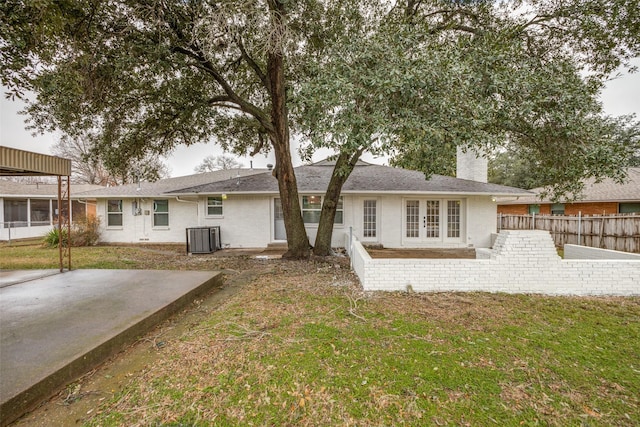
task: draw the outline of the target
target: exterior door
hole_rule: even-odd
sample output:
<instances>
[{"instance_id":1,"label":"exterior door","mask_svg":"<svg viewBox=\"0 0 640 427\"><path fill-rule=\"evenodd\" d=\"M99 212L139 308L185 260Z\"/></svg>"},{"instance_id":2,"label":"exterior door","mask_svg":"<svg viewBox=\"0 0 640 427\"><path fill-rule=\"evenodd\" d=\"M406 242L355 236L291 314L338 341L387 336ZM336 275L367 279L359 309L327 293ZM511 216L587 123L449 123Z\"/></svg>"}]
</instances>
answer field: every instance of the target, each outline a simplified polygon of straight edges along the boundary
<instances>
[{"instance_id":1,"label":"exterior door","mask_svg":"<svg viewBox=\"0 0 640 427\"><path fill-rule=\"evenodd\" d=\"M434 243L456 243L462 241L462 230L461 226L462 216L462 200L434 199L405 199L404 204L403 233L403 241L409 244Z\"/></svg>"},{"instance_id":2,"label":"exterior door","mask_svg":"<svg viewBox=\"0 0 640 427\"><path fill-rule=\"evenodd\" d=\"M274 219L274 241L283 241L287 240L283 212L280 198L275 198L274 201L273 217Z\"/></svg>"}]
</instances>

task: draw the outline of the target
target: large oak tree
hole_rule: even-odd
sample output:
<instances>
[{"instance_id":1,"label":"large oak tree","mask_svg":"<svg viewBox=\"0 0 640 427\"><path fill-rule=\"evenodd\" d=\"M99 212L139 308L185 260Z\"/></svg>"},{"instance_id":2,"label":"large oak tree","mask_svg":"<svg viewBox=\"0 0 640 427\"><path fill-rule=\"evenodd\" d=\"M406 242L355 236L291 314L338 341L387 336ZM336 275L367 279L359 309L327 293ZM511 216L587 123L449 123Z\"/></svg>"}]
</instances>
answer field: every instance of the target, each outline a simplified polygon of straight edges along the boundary
<instances>
[{"instance_id":1,"label":"large oak tree","mask_svg":"<svg viewBox=\"0 0 640 427\"><path fill-rule=\"evenodd\" d=\"M226 149L239 153L273 150L276 158L274 173L278 181L289 248L286 256L296 258L308 256L310 247L300 211L296 180L291 159L288 93L298 65L314 51L317 25L332 23L316 19L325 11L321 2L272 0L174 1L89 0L69 1L8 1L0 6L2 81L11 91L10 96L19 96L26 90L35 91L37 98L28 109L35 127L43 130L58 129L71 136L87 131L97 135L95 150L108 166L128 159L140 159L151 153L165 154L178 144L190 144L215 139Z\"/></svg>"},{"instance_id":2,"label":"large oak tree","mask_svg":"<svg viewBox=\"0 0 640 427\"><path fill-rule=\"evenodd\" d=\"M338 153L334 175L325 198L314 250L319 255L329 254L335 209L342 186L353 168L355 158L363 151L392 154L395 164L420 169L428 175L449 165L456 147L486 152L507 147L536 159L537 168L530 173L543 173L556 194L579 193L582 179L588 177L621 179L632 152L629 141L621 137L621 122L630 122L632 117L613 119L604 116L598 97L606 79L640 53L639 9L636 1L613 0L555 1L540 0L512 2L481 1L406 0L372 14L358 37L350 37L333 46L334 51L325 62L312 64L315 68L300 88L302 96L298 97L306 118L302 122L309 137L309 153L320 147L330 147Z\"/></svg>"}]
</instances>

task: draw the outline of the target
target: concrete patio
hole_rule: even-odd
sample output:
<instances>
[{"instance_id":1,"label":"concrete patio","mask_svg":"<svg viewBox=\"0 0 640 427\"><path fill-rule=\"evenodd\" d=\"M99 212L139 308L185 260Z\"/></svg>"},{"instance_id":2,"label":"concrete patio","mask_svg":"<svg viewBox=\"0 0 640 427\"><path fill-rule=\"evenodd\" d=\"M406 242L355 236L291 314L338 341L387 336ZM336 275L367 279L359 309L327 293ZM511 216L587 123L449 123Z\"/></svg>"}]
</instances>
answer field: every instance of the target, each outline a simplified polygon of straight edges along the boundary
<instances>
[{"instance_id":1,"label":"concrete patio","mask_svg":"<svg viewBox=\"0 0 640 427\"><path fill-rule=\"evenodd\" d=\"M222 284L221 273L210 271L103 270L78 270L57 274L49 270L0 272L0 426L7 425L49 397L62 387L96 366L199 296Z\"/></svg>"}]
</instances>

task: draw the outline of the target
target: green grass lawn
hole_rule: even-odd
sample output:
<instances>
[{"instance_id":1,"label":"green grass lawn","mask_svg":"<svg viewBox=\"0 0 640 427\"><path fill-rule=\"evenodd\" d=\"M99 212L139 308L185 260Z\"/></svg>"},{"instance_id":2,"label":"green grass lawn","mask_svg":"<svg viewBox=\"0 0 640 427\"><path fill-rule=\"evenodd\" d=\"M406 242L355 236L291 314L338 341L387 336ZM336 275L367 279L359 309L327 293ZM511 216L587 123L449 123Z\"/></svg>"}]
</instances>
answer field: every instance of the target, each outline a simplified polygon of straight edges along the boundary
<instances>
[{"instance_id":1,"label":"green grass lawn","mask_svg":"<svg viewBox=\"0 0 640 427\"><path fill-rule=\"evenodd\" d=\"M239 425L347 425L370 426L411 425L640 425L640 298L569 298L483 294L428 294L379 293L363 296L356 287L334 286L336 275L313 271L291 273L285 264L264 275L183 336L162 348L163 356L111 399L88 425Z\"/></svg>"},{"instance_id":2,"label":"green grass lawn","mask_svg":"<svg viewBox=\"0 0 640 427\"><path fill-rule=\"evenodd\" d=\"M160 425L167 426L287 426L496 425L531 426L538 425L581 426L640 425L640 298L581 298L477 293L455 294L362 293L353 274L338 263L245 260L245 269L255 262L256 278L220 306L208 310L200 323L191 324L177 338L164 340L157 358L141 371L133 373L126 387L106 397L83 421L90 426ZM160 268L211 268L208 258L154 253L134 248L97 247L74 250L77 265L86 268L147 268L150 263ZM3 264L44 267L49 249L0 247Z\"/></svg>"},{"instance_id":3,"label":"green grass lawn","mask_svg":"<svg viewBox=\"0 0 640 427\"><path fill-rule=\"evenodd\" d=\"M142 269L149 268L170 269L180 268L175 261L178 256L184 254L184 245L166 245L161 247L145 246L135 247L131 246L125 247L110 246L76 247L71 248L71 260L73 269ZM6 243L0 244L0 268L9 270L16 269L54 269L59 267L59 252L57 248L47 248L36 242L30 241L26 242L12 242L11 246Z\"/></svg>"}]
</instances>

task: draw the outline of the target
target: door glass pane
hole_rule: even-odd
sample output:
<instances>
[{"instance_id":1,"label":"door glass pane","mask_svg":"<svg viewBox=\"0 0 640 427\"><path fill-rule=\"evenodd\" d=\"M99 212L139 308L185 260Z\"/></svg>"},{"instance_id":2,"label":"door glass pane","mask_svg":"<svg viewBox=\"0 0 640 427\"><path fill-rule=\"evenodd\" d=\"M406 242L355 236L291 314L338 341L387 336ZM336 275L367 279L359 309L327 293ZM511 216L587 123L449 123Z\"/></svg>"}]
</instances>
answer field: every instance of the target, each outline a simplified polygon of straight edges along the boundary
<instances>
[{"instance_id":1,"label":"door glass pane","mask_svg":"<svg viewBox=\"0 0 640 427\"><path fill-rule=\"evenodd\" d=\"M426 208L426 237L431 238L436 238L440 237L439 233L440 229L440 210L439 201L435 200L428 200Z\"/></svg>"},{"instance_id":2,"label":"door glass pane","mask_svg":"<svg viewBox=\"0 0 640 427\"><path fill-rule=\"evenodd\" d=\"M419 237L419 200L406 200L406 237L411 238L415 238Z\"/></svg>"},{"instance_id":3,"label":"door glass pane","mask_svg":"<svg viewBox=\"0 0 640 427\"><path fill-rule=\"evenodd\" d=\"M460 201L447 201L447 237L451 238L455 238L460 237Z\"/></svg>"}]
</instances>

